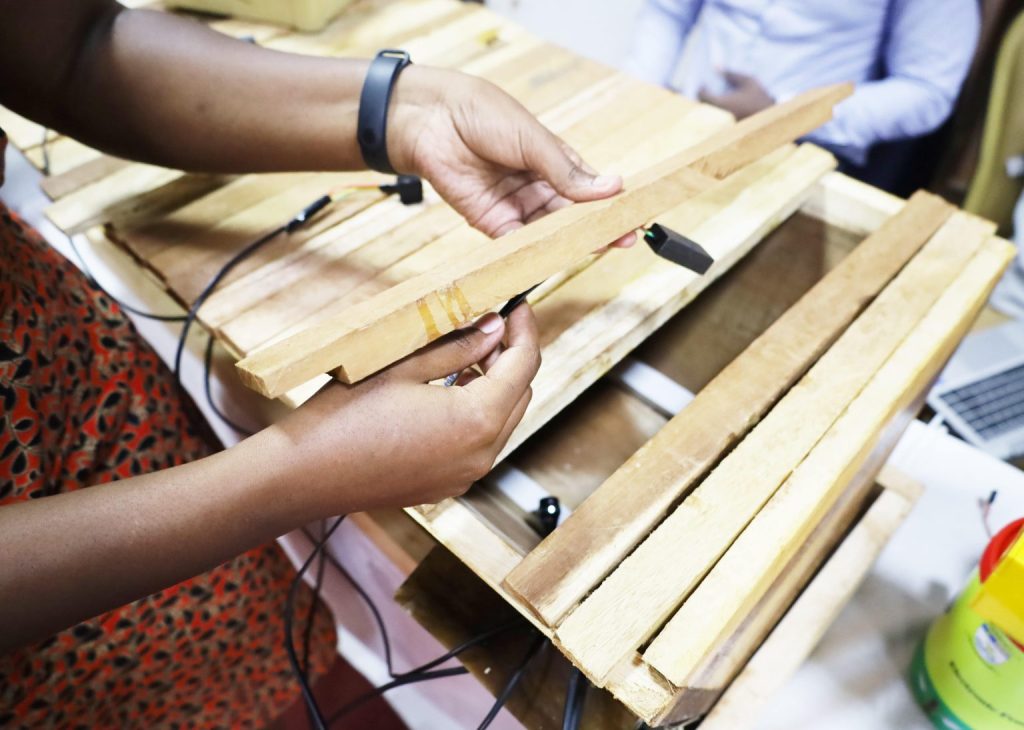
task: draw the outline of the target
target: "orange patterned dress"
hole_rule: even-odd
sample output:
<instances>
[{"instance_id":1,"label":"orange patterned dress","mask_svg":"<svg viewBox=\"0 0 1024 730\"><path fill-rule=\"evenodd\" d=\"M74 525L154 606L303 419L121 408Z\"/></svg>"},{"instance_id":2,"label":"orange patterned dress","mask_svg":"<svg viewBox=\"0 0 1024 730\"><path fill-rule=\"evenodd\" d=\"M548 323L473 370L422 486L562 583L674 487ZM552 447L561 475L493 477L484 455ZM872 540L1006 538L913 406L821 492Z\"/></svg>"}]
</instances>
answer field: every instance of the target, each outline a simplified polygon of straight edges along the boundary
<instances>
[{"instance_id":1,"label":"orange patterned dress","mask_svg":"<svg viewBox=\"0 0 1024 730\"><path fill-rule=\"evenodd\" d=\"M139 336L115 302L89 285L80 272L0 203L0 509L9 504L102 484L201 458L211 452L169 371ZM207 573L81 623L36 644L0 656L0 727L257 727L266 725L299 695L283 647L283 605L294 570L278 547L272 544L245 553ZM335 631L326 610L319 610L311 656L313 674L323 673L335 657ZM310 606L312 594L304 589L296 609L296 642ZM3 555L0 559L18 561L17 555ZM0 600L32 600L7 596Z\"/></svg>"}]
</instances>

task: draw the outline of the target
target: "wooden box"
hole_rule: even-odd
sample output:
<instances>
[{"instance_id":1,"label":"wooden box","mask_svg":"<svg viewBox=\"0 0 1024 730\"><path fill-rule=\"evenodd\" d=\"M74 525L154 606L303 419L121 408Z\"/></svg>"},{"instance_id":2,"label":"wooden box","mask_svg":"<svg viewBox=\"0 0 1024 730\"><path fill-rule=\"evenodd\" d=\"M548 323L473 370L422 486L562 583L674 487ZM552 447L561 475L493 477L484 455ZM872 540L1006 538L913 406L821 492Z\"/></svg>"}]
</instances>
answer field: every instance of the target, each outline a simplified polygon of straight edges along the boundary
<instances>
[{"instance_id":1,"label":"wooden box","mask_svg":"<svg viewBox=\"0 0 1024 730\"><path fill-rule=\"evenodd\" d=\"M1013 254L1011 245L993 237L993 227L925 194L904 202L833 172L835 160L822 149L784 145L656 216L709 249L717 264L703 277L656 258L645 246L606 252L556 276L534 294L544 359L530 408L491 475L461 498L408 510L413 518L609 695L648 723L687 719L707 712L744 665L758 647L838 541L849 536L826 564L855 580L913 500L911 488L872 495L875 473ZM456 67L487 78L512 94L598 168L636 174L733 127L728 114L648 86L533 37L482 8L446 0L359 0L317 34L294 34L219 20L210 25L280 50L364 57L383 47L404 47L417 62ZM0 122L34 162L48 160L53 174L43 186L56 200L47 215L63 230L114 240L181 303L189 306L226 259L330 189L367 180L366 173L199 176L115 160L58 135L40 150L43 130L0 110ZM238 267L199 310L199 322L237 359L487 243L428 190L425 205L411 209L376 192L354 193L300 231L276 239ZM572 515L543 540L528 524L528 512L550 494ZM285 395L288 405L300 404L326 379L322 377ZM824 581L832 608L844 599ZM415 605L415 580L403 597Z\"/></svg>"},{"instance_id":2,"label":"wooden box","mask_svg":"<svg viewBox=\"0 0 1024 730\"><path fill-rule=\"evenodd\" d=\"M174 0L172 6L193 10L285 25L303 31L318 31L339 14L352 0Z\"/></svg>"}]
</instances>

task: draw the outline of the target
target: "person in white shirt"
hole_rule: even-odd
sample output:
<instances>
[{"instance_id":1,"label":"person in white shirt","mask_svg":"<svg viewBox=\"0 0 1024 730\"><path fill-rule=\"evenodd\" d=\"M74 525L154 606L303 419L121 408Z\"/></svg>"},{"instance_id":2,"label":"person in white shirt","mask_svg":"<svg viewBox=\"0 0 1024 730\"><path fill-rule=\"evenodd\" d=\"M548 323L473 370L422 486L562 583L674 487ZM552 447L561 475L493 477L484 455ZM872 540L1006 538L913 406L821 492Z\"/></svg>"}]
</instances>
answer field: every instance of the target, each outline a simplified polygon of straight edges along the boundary
<instances>
[{"instance_id":1,"label":"person in white shirt","mask_svg":"<svg viewBox=\"0 0 1024 730\"><path fill-rule=\"evenodd\" d=\"M646 0L638 20L635 42L626 69L644 79L727 109L741 118L811 88L849 80L856 85L854 94L836 107L834 120L807 136L857 167L865 164L872 145L923 136L937 129L949 117L976 48L980 22L978 0Z\"/></svg>"}]
</instances>

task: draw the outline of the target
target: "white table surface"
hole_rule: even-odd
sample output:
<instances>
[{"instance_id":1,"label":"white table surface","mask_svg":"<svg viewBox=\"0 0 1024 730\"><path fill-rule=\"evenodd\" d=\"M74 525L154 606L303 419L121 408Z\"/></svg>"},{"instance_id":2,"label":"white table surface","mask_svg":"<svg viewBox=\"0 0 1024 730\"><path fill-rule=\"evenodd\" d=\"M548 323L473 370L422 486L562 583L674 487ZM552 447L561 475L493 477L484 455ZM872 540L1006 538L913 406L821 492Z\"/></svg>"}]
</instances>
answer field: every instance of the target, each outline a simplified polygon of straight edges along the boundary
<instances>
[{"instance_id":1,"label":"white table surface","mask_svg":"<svg viewBox=\"0 0 1024 730\"><path fill-rule=\"evenodd\" d=\"M915 705L903 679L914 649L930 622L940 613L964 583L986 543L976 499L999 489L990 520L993 530L1024 514L1024 474L942 432L918 422L912 425L890 462L928 487L914 511L892 539L864 583L808 661L765 710L759 729L861 729L926 730L930 725ZM400 670L442 653L443 649L390 598L404 577L352 523L346 523L331 544L335 554L380 605L394 641ZM397 689L387 698L412 729L473 728L489 708L491 697L472 677L458 677ZM387 681L380 641L370 615L353 590L338 576L325 587L325 597L338 619L341 653L376 685ZM92 271L114 295L151 311L174 311L173 302L114 247L93 250L85 243L84 251ZM38 174L15 150L8 150L8 182L0 191L0 198L39 229L64 254L70 256L66 238L41 215L48 201L38 188ZM237 442L239 436L215 418L202 398L202 351L205 335L193 335L183 368L183 382L226 445ZM225 408L240 419L257 419L259 400L229 377L230 367L220 367L215 376L215 393ZM179 325L134 318L138 328L166 361L172 359ZM492 727L503 730L521 726L505 711ZM292 557L308 549L300 538L285 545Z\"/></svg>"}]
</instances>

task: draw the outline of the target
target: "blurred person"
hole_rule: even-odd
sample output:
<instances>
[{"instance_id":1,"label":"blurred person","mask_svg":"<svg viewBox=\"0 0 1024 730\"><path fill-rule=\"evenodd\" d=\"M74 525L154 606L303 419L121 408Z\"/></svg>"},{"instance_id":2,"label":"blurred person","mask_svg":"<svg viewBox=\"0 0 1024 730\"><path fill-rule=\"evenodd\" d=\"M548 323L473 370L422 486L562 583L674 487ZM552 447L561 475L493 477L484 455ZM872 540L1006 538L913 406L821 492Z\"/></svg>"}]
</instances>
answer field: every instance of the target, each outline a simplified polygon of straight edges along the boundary
<instances>
[{"instance_id":1,"label":"blurred person","mask_svg":"<svg viewBox=\"0 0 1024 730\"><path fill-rule=\"evenodd\" d=\"M861 0L854 2L814 0L646 0L637 22L635 43L626 67L629 71L647 81L718 106L742 118L811 88L847 81L855 83L855 93L836 107L833 120L805 137L833 151L848 167L865 167L870 149L877 144L920 137L935 131L949 118L977 45L980 21L977 0Z\"/></svg>"}]
</instances>

